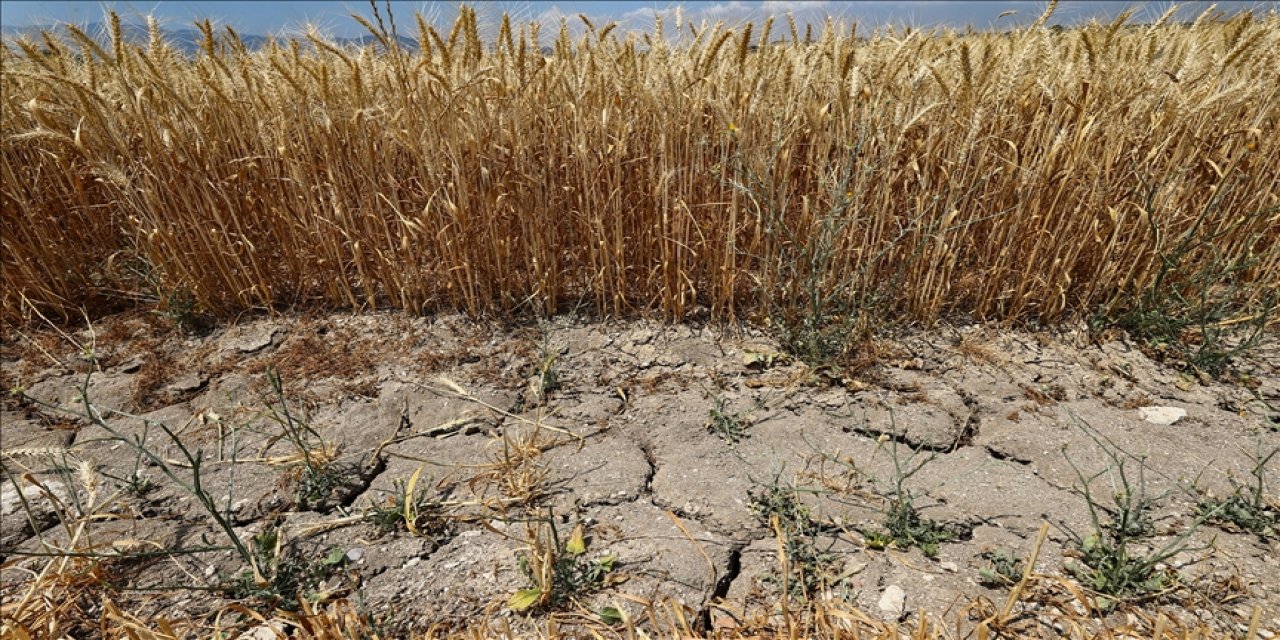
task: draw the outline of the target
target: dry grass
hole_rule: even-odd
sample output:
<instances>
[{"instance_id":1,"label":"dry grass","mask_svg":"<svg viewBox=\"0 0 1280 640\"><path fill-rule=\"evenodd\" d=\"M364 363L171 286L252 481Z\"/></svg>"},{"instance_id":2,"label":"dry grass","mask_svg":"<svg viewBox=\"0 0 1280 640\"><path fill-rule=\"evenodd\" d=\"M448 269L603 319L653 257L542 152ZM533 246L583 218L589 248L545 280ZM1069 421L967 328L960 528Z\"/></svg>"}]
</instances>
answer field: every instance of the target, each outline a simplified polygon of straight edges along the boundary
<instances>
[{"instance_id":1,"label":"dry grass","mask_svg":"<svg viewBox=\"0 0 1280 640\"><path fill-rule=\"evenodd\" d=\"M1194 24L1094 25L1058 32L1036 24L1005 35L883 30L854 38L852 27L830 23L812 39L760 45L761 33L679 23L648 34L590 33L574 42L562 28L551 55L540 54L532 25L510 26L492 43L482 41L467 11L448 34L421 25L421 52L339 49L318 36L248 52L234 34L208 30L203 53L184 59L156 36L148 46L101 46L88 39L7 44L3 56L3 315L15 321L35 307L67 319L145 298L178 315L193 310L223 315L264 307L455 309L470 313L549 311L584 302L607 314L653 312L680 319L707 309L718 319L757 313L786 318L877 307L920 322L959 312L996 320L1054 320L1095 310L1150 286L1161 270L1160 256L1188 234L1213 241L1183 257L1192 267L1249 255L1249 266L1231 277L1245 299L1280 285L1278 88L1260 81L1280 70L1280 17L1203 17Z\"/></svg>"},{"instance_id":2,"label":"dry grass","mask_svg":"<svg viewBox=\"0 0 1280 640\"><path fill-rule=\"evenodd\" d=\"M1017 638L1060 637L1081 640L1124 638L1163 640L1203 640L1241 636L1216 633L1203 623L1185 624L1134 609L1111 624L1089 613L1096 607L1094 599L1072 582L1027 571L1022 581L1003 604L979 599L960 607L949 616L922 614L908 623L885 622L838 598L793 602L786 598L748 612L712 607L711 628L703 628L694 612L676 602L642 602L642 614L606 625L590 611L582 608L530 618L502 616L461 626L425 624L414 634L397 634L383 629L376 615L346 597L318 604L302 599L300 611L256 611L239 604L229 604L208 623L190 619L173 620L157 615L141 615L121 608L114 600L101 561L78 558L53 559L29 581L5 587L8 600L0 614L0 634L7 638L74 637L78 632L97 633L97 637L160 640L231 637L268 626L299 640L326 640L342 638L503 639L528 638L648 638L678 640L713 637L718 640L805 639L949 640L955 638ZM1261 609L1254 608L1250 626L1242 630L1244 640L1259 639ZM1036 613L1028 614L1027 604L1034 603Z\"/></svg>"}]
</instances>

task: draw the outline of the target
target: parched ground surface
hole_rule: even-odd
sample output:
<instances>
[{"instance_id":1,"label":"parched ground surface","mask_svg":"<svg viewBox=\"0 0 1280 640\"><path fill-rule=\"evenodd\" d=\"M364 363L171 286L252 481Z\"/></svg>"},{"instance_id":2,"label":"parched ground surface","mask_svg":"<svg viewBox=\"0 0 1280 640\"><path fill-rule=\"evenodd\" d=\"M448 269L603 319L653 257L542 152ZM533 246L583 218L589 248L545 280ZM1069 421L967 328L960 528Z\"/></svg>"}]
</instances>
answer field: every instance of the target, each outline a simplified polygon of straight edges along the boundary
<instances>
[{"instance_id":1,"label":"parched ground surface","mask_svg":"<svg viewBox=\"0 0 1280 640\"><path fill-rule=\"evenodd\" d=\"M434 624L464 626L486 619L533 625L549 612L515 613L506 604L513 593L536 584L528 575L530 541L551 534L543 520L553 520L562 545L581 523L587 548L575 561L586 567L611 558L613 569L555 612L598 611L606 605L641 620L652 603L682 603L692 624L730 630L780 602L779 589L809 580L883 621L965 623L986 602L1003 603L1009 588L983 585L979 575L999 549L1025 559L1043 522L1052 524L1035 566L1038 575L1018 605L1052 626L1056 613L1138 626L1162 612L1170 619L1240 634L1257 608L1263 633L1280 632L1280 543L1218 523L1195 527L1197 501L1249 480L1257 455L1280 446L1280 357L1264 352L1241 384L1211 383L1162 366L1122 342L1095 343L1080 335L955 328L878 340L870 365L852 374L812 369L778 354L778 344L759 332L638 322L592 323L558 319L542 326L502 327L452 317L420 318L394 314L340 315L247 320L194 339L167 330L155 317L119 315L68 336L16 334L4 345L4 385L22 387L31 400L6 399L3 411L3 595L8 613L50 558L35 554L74 547L106 556L100 567L121 590L114 601L144 616L197 619L226 607L226 598L189 587L214 587L246 568L230 550L123 558L111 555L225 544L226 536L193 498L116 436L137 439L183 474L182 452L151 422L165 424L190 451L203 450L202 481L244 540L267 528L283 532L282 554L323 574L315 590L329 596L356 594L393 634ZM1089 611L1098 602L1066 568L1093 526L1077 470L1094 481L1094 497L1110 505L1117 472L1107 450L1127 461L1126 474L1152 499L1152 529L1134 551L1156 549L1185 534L1187 548L1160 567L1177 573L1178 581L1137 608ZM918 549L882 548L867 536L880 527L895 486L895 454L900 465L925 464L904 483L922 514L956 534L930 559ZM93 349L97 363L86 389L109 429L85 419L78 400L88 367L71 341ZM1171 425L1149 421L1144 407L1180 407L1187 415ZM399 497L411 482L422 496L409 531ZM299 452L308 446L328 474L309 481ZM268 369L280 372L289 416L268 384ZM146 490L126 490L135 472L151 480ZM801 556L779 561L779 537Z\"/></svg>"}]
</instances>

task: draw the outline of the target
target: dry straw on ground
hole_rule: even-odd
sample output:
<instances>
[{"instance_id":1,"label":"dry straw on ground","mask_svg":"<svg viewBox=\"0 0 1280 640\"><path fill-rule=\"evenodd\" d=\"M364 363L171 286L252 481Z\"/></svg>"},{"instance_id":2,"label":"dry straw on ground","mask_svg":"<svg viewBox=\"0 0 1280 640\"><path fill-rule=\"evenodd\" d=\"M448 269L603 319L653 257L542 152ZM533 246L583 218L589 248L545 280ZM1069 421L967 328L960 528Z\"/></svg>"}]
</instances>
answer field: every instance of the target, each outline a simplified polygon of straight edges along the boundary
<instances>
[{"instance_id":1,"label":"dry straw on ground","mask_svg":"<svg viewBox=\"0 0 1280 640\"><path fill-rule=\"evenodd\" d=\"M6 43L3 55L3 315L16 320L32 305L66 318L140 299L218 314L295 304L336 308L457 309L472 313L551 310L585 302L606 313L653 312L679 319L706 307L717 318L873 308L924 322L957 312L995 320L1048 320L1088 313L1150 286L1185 238L1208 240L1177 256L1186 274L1219 261L1245 260L1229 279L1245 299L1280 285L1278 204L1280 87L1260 80L1280 73L1280 17L1202 15L1194 24L1113 22L1066 30L1047 29L1046 17L1011 33L967 34L890 29L870 33L832 22L805 39L770 22L750 29L668 22L643 35L600 25L575 41L563 25L544 55L536 26L504 23L493 42L481 39L474 12L465 11L449 31L418 23L419 49L341 49L318 35L250 52L231 30L205 29L204 51L187 59L166 44L157 29L145 47L124 42L116 18L108 46L72 29L70 40ZM369 25L381 42L392 43L389 23Z\"/></svg>"}]
</instances>

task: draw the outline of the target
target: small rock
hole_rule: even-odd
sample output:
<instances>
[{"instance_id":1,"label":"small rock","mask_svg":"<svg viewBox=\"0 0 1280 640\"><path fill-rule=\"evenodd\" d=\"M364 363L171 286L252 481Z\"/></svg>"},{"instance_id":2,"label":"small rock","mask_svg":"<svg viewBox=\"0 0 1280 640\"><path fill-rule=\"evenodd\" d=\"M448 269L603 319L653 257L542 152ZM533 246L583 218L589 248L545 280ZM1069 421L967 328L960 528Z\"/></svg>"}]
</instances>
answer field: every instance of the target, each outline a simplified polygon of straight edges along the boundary
<instances>
[{"instance_id":1,"label":"small rock","mask_svg":"<svg viewBox=\"0 0 1280 640\"><path fill-rule=\"evenodd\" d=\"M648 344L644 344L636 349L634 355L638 361L638 367L642 369L647 369L653 367L656 360L660 355L656 347Z\"/></svg>"},{"instance_id":2,"label":"small rock","mask_svg":"<svg viewBox=\"0 0 1280 640\"><path fill-rule=\"evenodd\" d=\"M1143 407L1139 409L1142 419L1150 423L1160 425L1172 425L1187 415L1186 410L1178 407L1150 406L1152 407Z\"/></svg>"},{"instance_id":3,"label":"small rock","mask_svg":"<svg viewBox=\"0 0 1280 640\"><path fill-rule=\"evenodd\" d=\"M242 637L251 640L273 640L282 639L287 637L279 623L265 623L248 630Z\"/></svg>"},{"instance_id":4,"label":"small rock","mask_svg":"<svg viewBox=\"0 0 1280 640\"><path fill-rule=\"evenodd\" d=\"M878 603L879 610L899 618L904 614L906 606L905 604L906 594L903 588L897 585L889 585L882 593Z\"/></svg>"},{"instance_id":5,"label":"small rock","mask_svg":"<svg viewBox=\"0 0 1280 640\"><path fill-rule=\"evenodd\" d=\"M347 560L353 563L357 563L361 561L365 554L364 548L358 547L350 549L346 553Z\"/></svg>"},{"instance_id":6,"label":"small rock","mask_svg":"<svg viewBox=\"0 0 1280 640\"><path fill-rule=\"evenodd\" d=\"M951 573L957 573L959 569L958 565L954 562L946 561L939 564L942 569Z\"/></svg>"},{"instance_id":7,"label":"small rock","mask_svg":"<svg viewBox=\"0 0 1280 640\"><path fill-rule=\"evenodd\" d=\"M420 556L415 556L410 558L404 563L403 568L410 568L415 566L419 564L422 560Z\"/></svg>"}]
</instances>

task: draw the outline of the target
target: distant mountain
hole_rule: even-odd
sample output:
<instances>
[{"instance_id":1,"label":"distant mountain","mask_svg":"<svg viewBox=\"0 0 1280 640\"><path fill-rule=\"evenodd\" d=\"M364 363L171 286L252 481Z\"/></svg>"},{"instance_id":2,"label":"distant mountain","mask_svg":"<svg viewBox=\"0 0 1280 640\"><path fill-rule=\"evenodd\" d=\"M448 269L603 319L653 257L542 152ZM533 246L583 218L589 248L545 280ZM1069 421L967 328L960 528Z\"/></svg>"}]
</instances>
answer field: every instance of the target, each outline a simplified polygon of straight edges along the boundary
<instances>
[{"instance_id":1,"label":"distant mountain","mask_svg":"<svg viewBox=\"0 0 1280 640\"><path fill-rule=\"evenodd\" d=\"M203 34L196 28L161 28L162 36L168 44L181 53L192 55L202 50ZM16 27L4 25L0 27L0 37L7 41L27 37L38 42L42 31L47 30L66 42L71 40L68 30L62 25L50 27ZM121 24L121 33L124 41L130 44L145 46L149 41L149 31L144 24ZM80 26L81 30L103 46L111 44L110 27L101 21ZM378 39L371 35L330 38L330 41L341 47L352 47L379 46ZM236 32L243 44L252 50L265 46L272 38L266 36ZM417 40L399 35L400 46L409 51L417 51ZM224 28L215 31L215 38L224 43L229 36ZM296 37L277 36L277 42L286 42ZM306 43L305 38L297 37L300 41Z\"/></svg>"}]
</instances>

